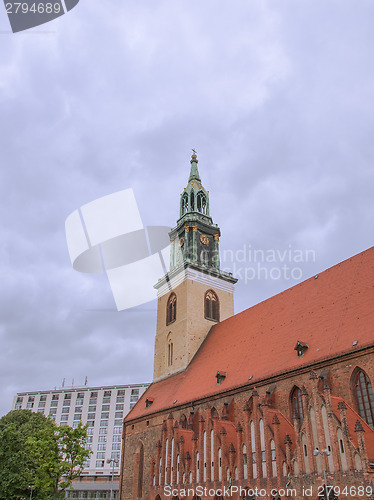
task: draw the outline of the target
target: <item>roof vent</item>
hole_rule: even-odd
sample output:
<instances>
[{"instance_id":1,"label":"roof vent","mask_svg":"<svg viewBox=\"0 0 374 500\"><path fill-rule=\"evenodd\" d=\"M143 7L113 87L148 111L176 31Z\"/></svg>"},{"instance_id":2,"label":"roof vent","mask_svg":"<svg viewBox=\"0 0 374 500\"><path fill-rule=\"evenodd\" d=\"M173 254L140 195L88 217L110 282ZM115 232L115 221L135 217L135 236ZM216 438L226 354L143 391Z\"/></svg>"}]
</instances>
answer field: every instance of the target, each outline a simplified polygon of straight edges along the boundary
<instances>
[{"instance_id":1,"label":"roof vent","mask_svg":"<svg viewBox=\"0 0 374 500\"><path fill-rule=\"evenodd\" d=\"M150 407L153 403L153 399L151 398L146 398L145 403L146 408Z\"/></svg>"},{"instance_id":2,"label":"roof vent","mask_svg":"<svg viewBox=\"0 0 374 500\"><path fill-rule=\"evenodd\" d=\"M248 379L249 381L252 380L253 376L254 375L250 375Z\"/></svg>"},{"instance_id":3,"label":"roof vent","mask_svg":"<svg viewBox=\"0 0 374 500\"><path fill-rule=\"evenodd\" d=\"M358 345L358 341L357 340L353 341L353 342L352 346L356 347Z\"/></svg>"},{"instance_id":4,"label":"roof vent","mask_svg":"<svg viewBox=\"0 0 374 500\"><path fill-rule=\"evenodd\" d=\"M222 371L218 371L216 375L217 383L217 385L223 384L222 383L226 377L227 376L227 372Z\"/></svg>"},{"instance_id":5,"label":"roof vent","mask_svg":"<svg viewBox=\"0 0 374 500\"><path fill-rule=\"evenodd\" d=\"M318 279L319 275L318 274L314 276L314 279Z\"/></svg>"},{"instance_id":6,"label":"roof vent","mask_svg":"<svg viewBox=\"0 0 374 500\"><path fill-rule=\"evenodd\" d=\"M309 345L303 342L299 341L297 341L297 343L294 349L295 350L297 351L298 357L299 357L303 356L306 351L309 347Z\"/></svg>"}]
</instances>

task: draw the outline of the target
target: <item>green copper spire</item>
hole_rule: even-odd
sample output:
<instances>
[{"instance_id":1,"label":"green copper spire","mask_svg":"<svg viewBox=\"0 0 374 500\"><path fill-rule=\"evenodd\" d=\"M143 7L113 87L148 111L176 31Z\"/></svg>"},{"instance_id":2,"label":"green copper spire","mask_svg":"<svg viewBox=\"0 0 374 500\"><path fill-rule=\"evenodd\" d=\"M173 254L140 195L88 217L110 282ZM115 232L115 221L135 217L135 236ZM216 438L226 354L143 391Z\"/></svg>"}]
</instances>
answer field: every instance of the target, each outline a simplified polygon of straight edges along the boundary
<instances>
[{"instance_id":1,"label":"green copper spire","mask_svg":"<svg viewBox=\"0 0 374 500\"><path fill-rule=\"evenodd\" d=\"M201 179L199 173L197 163L198 165L197 155L195 150L193 148L192 150L193 152L190 163L191 163L191 167L189 179L188 183L194 180L201 182Z\"/></svg>"}]
</instances>

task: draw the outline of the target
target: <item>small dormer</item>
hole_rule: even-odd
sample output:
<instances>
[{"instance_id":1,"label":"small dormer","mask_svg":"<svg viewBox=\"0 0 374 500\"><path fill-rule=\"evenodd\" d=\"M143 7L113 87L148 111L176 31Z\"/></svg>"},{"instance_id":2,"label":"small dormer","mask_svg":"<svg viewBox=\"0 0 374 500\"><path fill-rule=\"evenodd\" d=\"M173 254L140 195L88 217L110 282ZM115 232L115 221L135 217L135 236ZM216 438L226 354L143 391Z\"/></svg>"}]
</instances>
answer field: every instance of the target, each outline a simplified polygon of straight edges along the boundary
<instances>
[{"instance_id":1,"label":"small dormer","mask_svg":"<svg viewBox=\"0 0 374 500\"><path fill-rule=\"evenodd\" d=\"M217 385L223 384L222 383L225 379L227 375L227 372L222 371L218 371L216 375L217 383Z\"/></svg>"},{"instance_id":2,"label":"small dormer","mask_svg":"<svg viewBox=\"0 0 374 500\"><path fill-rule=\"evenodd\" d=\"M150 407L153 403L153 398L146 398L145 403L146 408Z\"/></svg>"},{"instance_id":3,"label":"small dormer","mask_svg":"<svg viewBox=\"0 0 374 500\"><path fill-rule=\"evenodd\" d=\"M309 347L309 345L303 342L299 341L297 341L297 343L294 349L295 351L296 349L298 357L302 357Z\"/></svg>"}]
</instances>

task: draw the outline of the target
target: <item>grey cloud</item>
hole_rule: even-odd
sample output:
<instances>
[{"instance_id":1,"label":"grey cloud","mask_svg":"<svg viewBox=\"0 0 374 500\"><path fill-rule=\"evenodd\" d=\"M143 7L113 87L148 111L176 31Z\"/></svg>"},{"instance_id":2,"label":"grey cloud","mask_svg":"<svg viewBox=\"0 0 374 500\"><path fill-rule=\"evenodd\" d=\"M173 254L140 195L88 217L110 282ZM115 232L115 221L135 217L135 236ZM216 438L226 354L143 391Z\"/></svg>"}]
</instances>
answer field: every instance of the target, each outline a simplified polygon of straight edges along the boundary
<instances>
[{"instance_id":1,"label":"grey cloud","mask_svg":"<svg viewBox=\"0 0 374 500\"><path fill-rule=\"evenodd\" d=\"M190 150L196 147L203 184L210 192L212 216L222 229L221 249L239 250L244 244L262 249L291 247L316 250L316 261L302 265L304 279L372 245L373 127L373 3L333 2L278 2L213 0L118 2L81 2L68 14L42 28L53 33L8 35L1 33L0 78L1 123L0 214L0 325L2 394L0 412L7 412L16 391L57 387L64 378L83 384L86 374L90 384L132 383L151 381L156 302L122 313L116 312L106 275L83 275L72 270L65 242L64 220L73 210L97 198L128 187L133 187L144 224L173 226L178 216L179 194L187 182ZM254 280L237 285L236 308L237 312L296 283L288 280ZM10 29L4 12L0 32Z\"/></svg>"}]
</instances>

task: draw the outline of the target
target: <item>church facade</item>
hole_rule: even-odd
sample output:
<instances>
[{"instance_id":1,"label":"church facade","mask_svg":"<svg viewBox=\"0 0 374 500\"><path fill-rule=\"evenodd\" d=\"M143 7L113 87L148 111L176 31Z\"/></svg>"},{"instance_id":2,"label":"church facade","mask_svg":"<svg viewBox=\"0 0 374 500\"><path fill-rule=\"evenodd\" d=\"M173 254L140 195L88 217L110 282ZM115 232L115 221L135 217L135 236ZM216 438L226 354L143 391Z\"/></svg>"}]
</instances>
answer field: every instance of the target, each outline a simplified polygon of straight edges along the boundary
<instances>
[{"instance_id":1,"label":"church facade","mask_svg":"<svg viewBox=\"0 0 374 500\"><path fill-rule=\"evenodd\" d=\"M120 492L120 499L210 498L267 499L290 498L333 498L332 491L339 498L374 498L374 399L372 386L374 371L374 248L365 251L241 313L234 315L233 300L235 277L220 270L219 249L220 230L210 217L209 194L202 185L198 169L198 159L193 154L188 184L181 196L179 220L170 233L171 251L170 272L155 285L158 291L158 309L155 345L154 380L124 421Z\"/></svg>"}]
</instances>

